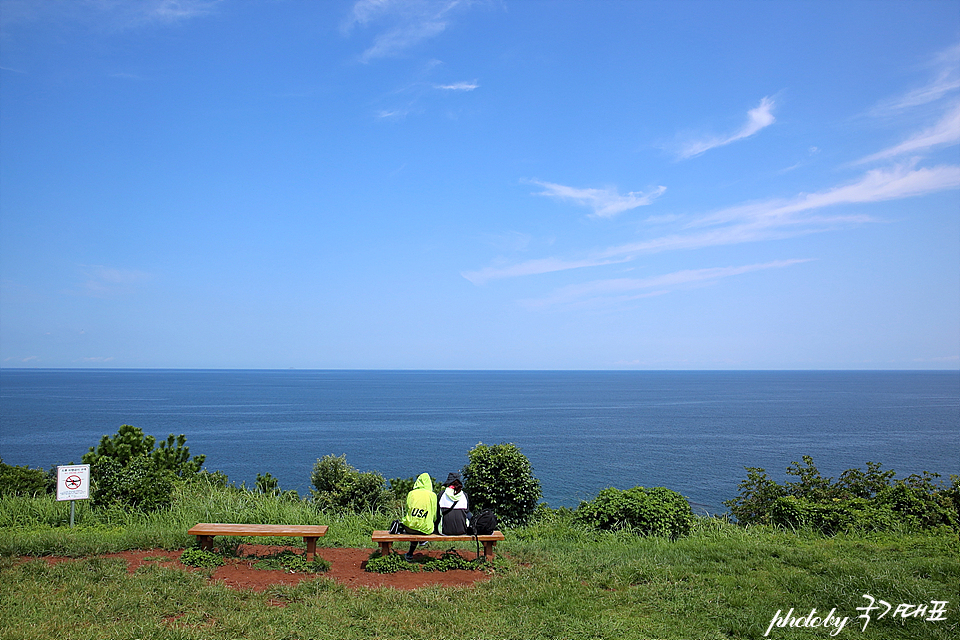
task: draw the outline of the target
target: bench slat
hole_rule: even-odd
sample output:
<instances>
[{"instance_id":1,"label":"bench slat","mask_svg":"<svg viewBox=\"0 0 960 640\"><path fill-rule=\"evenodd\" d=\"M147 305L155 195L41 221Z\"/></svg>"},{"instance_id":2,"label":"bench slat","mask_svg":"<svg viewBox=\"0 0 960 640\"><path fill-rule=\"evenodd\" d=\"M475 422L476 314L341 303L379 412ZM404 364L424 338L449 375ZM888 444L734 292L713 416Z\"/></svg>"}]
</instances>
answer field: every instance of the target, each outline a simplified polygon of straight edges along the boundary
<instances>
[{"instance_id":1,"label":"bench slat","mask_svg":"<svg viewBox=\"0 0 960 640\"><path fill-rule=\"evenodd\" d=\"M200 523L188 530L188 535L216 535L259 536L293 536L297 537L310 536L324 536L328 529L328 525L288 525L266 524L241 524L219 523Z\"/></svg>"}]
</instances>

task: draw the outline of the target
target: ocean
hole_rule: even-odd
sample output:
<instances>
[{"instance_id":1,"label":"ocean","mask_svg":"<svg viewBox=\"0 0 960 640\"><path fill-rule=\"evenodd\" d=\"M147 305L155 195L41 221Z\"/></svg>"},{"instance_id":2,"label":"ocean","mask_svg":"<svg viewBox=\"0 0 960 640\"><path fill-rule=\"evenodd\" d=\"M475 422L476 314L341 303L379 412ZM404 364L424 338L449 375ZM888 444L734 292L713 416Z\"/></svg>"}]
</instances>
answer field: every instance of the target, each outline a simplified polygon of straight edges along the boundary
<instances>
[{"instance_id":1,"label":"ocean","mask_svg":"<svg viewBox=\"0 0 960 640\"><path fill-rule=\"evenodd\" d=\"M321 456L345 454L347 462L362 471L376 470L387 478L415 476L425 471L440 479L468 463L467 452L477 444L515 443L530 460L548 505L573 507L607 487L664 486L686 495L697 513L722 513L749 467L764 467L772 478L783 482L787 465L809 454L825 477L874 461L902 477L923 471L960 475L960 371L696 371L658 372L508 371L85 370L0 369L0 456L4 463L45 468L75 462L104 435L114 435L122 424L132 424L161 441L170 433L186 435L191 454L206 454L205 468L225 472L233 483L253 486L257 473L271 473L283 488L309 493L311 467Z\"/></svg>"}]
</instances>

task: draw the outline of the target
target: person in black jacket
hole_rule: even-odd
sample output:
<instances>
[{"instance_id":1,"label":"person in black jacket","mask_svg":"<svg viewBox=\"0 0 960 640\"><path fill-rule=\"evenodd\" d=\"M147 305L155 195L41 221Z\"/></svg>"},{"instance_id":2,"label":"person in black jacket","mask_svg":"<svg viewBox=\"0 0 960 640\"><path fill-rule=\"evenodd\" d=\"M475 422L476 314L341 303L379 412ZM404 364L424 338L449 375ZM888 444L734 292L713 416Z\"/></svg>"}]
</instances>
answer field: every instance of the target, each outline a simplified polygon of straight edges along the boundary
<instances>
[{"instance_id":1,"label":"person in black jacket","mask_svg":"<svg viewBox=\"0 0 960 640\"><path fill-rule=\"evenodd\" d=\"M439 505L441 514L440 533L444 535L462 535L467 533L468 519L468 500L467 495L463 490L461 476L457 473L450 473L445 483L446 487L439 497Z\"/></svg>"}]
</instances>

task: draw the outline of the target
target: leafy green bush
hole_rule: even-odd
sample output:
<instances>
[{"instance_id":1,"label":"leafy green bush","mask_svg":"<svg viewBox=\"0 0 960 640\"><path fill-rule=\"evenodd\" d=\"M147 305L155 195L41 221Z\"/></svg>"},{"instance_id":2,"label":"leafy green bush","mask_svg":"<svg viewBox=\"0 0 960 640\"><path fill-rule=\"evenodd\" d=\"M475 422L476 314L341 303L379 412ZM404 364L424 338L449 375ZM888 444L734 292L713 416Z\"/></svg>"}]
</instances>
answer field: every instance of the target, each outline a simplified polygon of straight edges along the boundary
<instances>
[{"instance_id":1,"label":"leafy green bush","mask_svg":"<svg viewBox=\"0 0 960 640\"><path fill-rule=\"evenodd\" d=\"M854 529L869 530L888 530L896 527L919 528L933 528L941 526L960 528L960 478L953 476L951 486L946 486L938 481L939 474L912 475L903 480L894 480L895 471L882 471L879 463L868 462L866 472L856 469L850 469L842 473L836 482L821 475L810 456L803 456L803 464L793 462L785 473L798 479L780 485L768 477L762 468L746 468L749 476L738 485L738 498L723 502L741 524L763 524L792 528L807 527L828 534Z\"/></svg>"},{"instance_id":2,"label":"leafy green bush","mask_svg":"<svg viewBox=\"0 0 960 640\"><path fill-rule=\"evenodd\" d=\"M4 464L0 458L0 496L36 496L54 492L56 485L56 480L52 475L40 469L31 469L26 466L13 466Z\"/></svg>"},{"instance_id":3,"label":"leafy green bush","mask_svg":"<svg viewBox=\"0 0 960 640\"><path fill-rule=\"evenodd\" d=\"M376 472L360 472L346 462L345 455L337 456L327 455L317 461L312 471L311 478L314 488L311 493L314 502L320 509L341 512L352 512L375 511L384 503L387 493L383 476Z\"/></svg>"},{"instance_id":4,"label":"leafy green bush","mask_svg":"<svg viewBox=\"0 0 960 640\"><path fill-rule=\"evenodd\" d=\"M191 459L189 448L185 446L186 437L182 434L178 436L171 435L156 448L156 438L144 434L141 429L128 425L122 425L114 436L103 436L97 447L92 447L82 458L83 463L91 465L92 484L91 501L94 506L116 505L135 508L147 511L162 508L170 504L174 483L178 478L191 479L197 475L206 456L195 456Z\"/></svg>"},{"instance_id":5,"label":"leafy green bush","mask_svg":"<svg viewBox=\"0 0 960 640\"><path fill-rule=\"evenodd\" d=\"M171 470L159 468L153 459L143 454L130 460L124 465L118 459L102 456L91 467L92 482L91 503L98 507L114 505L147 511L151 511L170 506L176 477Z\"/></svg>"},{"instance_id":6,"label":"leafy green bush","mask_svg":"<svg viewBox=\"0 0 960 640\"><path fill-rule=\"evenodd\" d=\"M490 446L479 443L468 452L469 463L463 468L464 488L469 497L471 510L475 513L484 508L493 509L501 525L508 527L520 526L527 523L533 514L542 495L540 482L533 475L532 465L515 444L502 443Z\"/></svg>"},{"instance_id":7,"label":"leafy green bush","mask_svg":"<svg viewBox=\"0 0 960 640\"><path fill-rule=\"evenodd\" d=\"M402 571L408 571L417 572L421 570L421 564L407 562L403 556L395 553L391 553L384 556L377 551L372 554L364 566L365 571L385 574L396 573Z\"/></svg>"},{"instance_id":8,"label":"leafy green bush","mask_svg":"<svg viewBox=\"0 0 960 640\"><path fill-rule=\"evenodd\" d=\"M581 502L574 515L574 523L602 530L627 529L642 535L657 535L675 538L688 533L693 521L692 510L687 500L677 492L661 487L647 489L639 486L623 491L613 488L603 489L594 500L589 502Z\"/></svg>"},{"instance_id":9,"label":"leafy green bush","mask_svg":"<svg viewBox=\"0 0 960 640\"><path fill-rule=\"evenodd\" d=\"M204 568L214 568L224 565L224 558L213 552L196 548L189 548L182 553L180 559L181 563L188 566Z\"/></svg>"}]
</instances>

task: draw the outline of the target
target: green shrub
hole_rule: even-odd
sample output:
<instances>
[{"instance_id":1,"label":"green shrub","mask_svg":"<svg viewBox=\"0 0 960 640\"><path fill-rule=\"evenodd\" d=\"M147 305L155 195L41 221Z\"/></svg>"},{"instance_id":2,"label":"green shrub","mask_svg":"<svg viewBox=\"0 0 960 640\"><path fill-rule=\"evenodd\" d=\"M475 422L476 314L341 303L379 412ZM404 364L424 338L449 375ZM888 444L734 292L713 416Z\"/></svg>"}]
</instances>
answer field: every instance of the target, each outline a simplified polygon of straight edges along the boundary
<instances>
[{"instance_id":1,"label":"green shrub","mask_svg":"<svg viewBox=\"0 0 960 640\"><path fill-rule=\"evenodd\" d=\"M181 563L188 566L204 568L214 568L224 565L224 558L219 555L209 551L196 548L189 548L182 553L180 559Z\"/></svg>"},{"instance_id":2,"label":"green shrub","mask_svg":"<svg viewBox=\"0 0 960 640\"><path fill-rule=\"evenodd\" d=\"M378 552L373 553L363 567L365 571L385 574L396 573L402 571L408 571L417 572L421 570L421 564L407 562L403 556L395 553L391 553L384 556Z\"/></svg>"},{"instance_id":3,"label":"green shrub","mask_svg":"<svg viewBox=\"0 0 960 640\"><path fill-rule=\"evenodd\" d=\"M855 529L866 530L887 530L899 527L915 529L945 526L960 530L960 478L953 476L951 486L946 486L938 480L939 475L925 472L921 475L914 474L903 480L894 480L895 471L882 471L879 463L868 462L866 472L856 469L850 469L842 473L837 481L822 476L809 456L803 456L803 465L794 461L785 473L799 479L781 485L770 479L762 468L746 468L749 477L738 485L739 491L737 498L724 502L741 524L765 524L790 528L809 528L828 534Z\"/></svg>"},{"instance_id":4,"label":"green shrub","mask_svg":"<svg viewBox=\"0 0 960 640\"><path fill-rule=\"evenodd\" d=\"M581 502L574 515L574 523L602 530L628 529L642 535L657 535L675 538L688 533L693 521L692 510L687 500L677 492L661 487L646 489L641 486L623 491L613 488L603 489L594 500L589 502Z\"/></svg>"},{"instance_id":5,"label":"green shrub","mask_svg":"<svg viewBox=\"0 0 960 640\"><path fill-rule=\"evenodd\" d=\"M91 504L98 507L111 506L129 507L145 511L151 511L169 506L171 502L176 476L169 469L160 469L151 457L141 455L130 460L124 465L114 458L100 457L91 467L92 483Z\"/></svg>"},{"instance_id":6,"label":"green shrub","mask_svg":"<svg viewBox=\"0 0 960 640\"><path fill-rule=\"evenodd\" d=\"M384 477L376 472L360 472L346 462L345 455L337 456L327 455L317 461L312 471L311 478L314 488L311 493L313 501L320 509L341 512L352 512L375 511L385 502L387 495Z\"/></svg>"},{"instance_id":7,"label":"green shrub","mask_svg":"<svg viewBox=\"0 0 960 640\"><path fill-rule=\"evenodd\" d=\"M493 509L501 526L516 527L527 523L533 514L542 495L540 483L533 475L532 465L516 445L504 443L490 446L479 443L468 452L469 464L463 468L464 488L469 497L471 510L475 513L484 508Z\"/></svg>"},{"instance_id":8,"label":"green shrub","mask_svg":"<svg viewBox=\"0 0 960 640\"><path fill-rule=\"evenodd\" d=\"M40 469L31 469L26 466L13 466L4 464L0 458L0 496L36 496L54 492L56 487L56 479L50 474Z\"/></svg>"}]
</instances>

